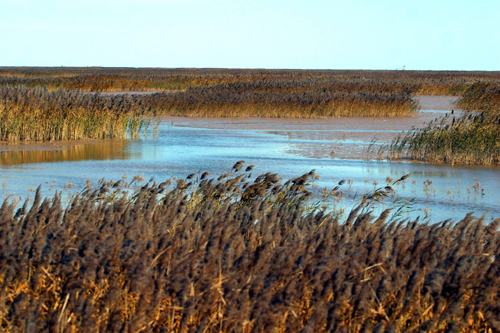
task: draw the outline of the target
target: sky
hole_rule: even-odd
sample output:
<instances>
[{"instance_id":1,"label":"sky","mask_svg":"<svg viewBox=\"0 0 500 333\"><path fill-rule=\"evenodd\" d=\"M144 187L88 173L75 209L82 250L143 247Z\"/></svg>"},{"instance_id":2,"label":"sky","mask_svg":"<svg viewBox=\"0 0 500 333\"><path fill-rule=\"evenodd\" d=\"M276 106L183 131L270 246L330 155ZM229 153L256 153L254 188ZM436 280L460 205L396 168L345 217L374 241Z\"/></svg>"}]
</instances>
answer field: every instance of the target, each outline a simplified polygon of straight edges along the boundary
<instances>
[{"instance_id":1,"label":"sky","mask_svg":"<svg viewBox=\"0 0 500 333\"><path fill-rule=\"evenodd\" d=\"M500 70L500 0L347 0L343 1L329 0L89 0L82 1L62 0L0 0L0 66L63 66L233 68L348 69L398 69L404 67L409 70Z\"/></svg>"}]
</instances>

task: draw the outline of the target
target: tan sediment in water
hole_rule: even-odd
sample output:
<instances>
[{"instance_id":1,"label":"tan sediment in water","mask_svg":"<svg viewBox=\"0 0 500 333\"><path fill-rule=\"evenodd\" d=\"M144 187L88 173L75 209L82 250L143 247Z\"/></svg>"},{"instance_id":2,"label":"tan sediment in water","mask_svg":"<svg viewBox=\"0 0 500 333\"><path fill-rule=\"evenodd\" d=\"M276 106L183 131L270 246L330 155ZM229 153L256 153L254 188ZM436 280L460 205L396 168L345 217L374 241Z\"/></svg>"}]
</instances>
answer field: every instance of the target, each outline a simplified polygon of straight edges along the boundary
<instances>
[{"instance_id":1,"label":"tan sediment in water","mask_svg":"<svg viewBox=\"0 0 500 333\"><path fill-rule=\"evenodd\" d=\"M413 98L420 103L421 109L426 110L450 110L454 109L457 110L455 103L461 98L454 96L437 96L424 95L420 96L417 96Z\"/></svg>"}]
</instances>

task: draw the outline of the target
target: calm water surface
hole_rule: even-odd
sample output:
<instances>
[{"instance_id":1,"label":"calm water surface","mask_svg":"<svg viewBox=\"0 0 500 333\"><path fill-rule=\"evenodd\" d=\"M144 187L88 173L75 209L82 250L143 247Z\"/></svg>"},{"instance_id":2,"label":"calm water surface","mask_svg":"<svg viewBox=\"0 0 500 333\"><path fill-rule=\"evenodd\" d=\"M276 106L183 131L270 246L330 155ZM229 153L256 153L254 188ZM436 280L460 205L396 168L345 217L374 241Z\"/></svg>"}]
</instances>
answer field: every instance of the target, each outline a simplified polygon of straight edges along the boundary
<instances>
[{"instance_id":1,"label":"calm water surface","mask_svg":"<svg viewBox=\"0 0 500 333\"><path fill-rule=\"evenodd\" d=\"M94 144L77 144L63 150L6 151L0 152L0 189L5 196L26 198L33 195L33 189L41 184L45 195L63 189L70 182L77 190L82 188L88 178L95 184L99 179L116 180L126 177L130 180L137 175L144 175L146 181L153 177L158 183L173 176L182 177L191 173L209 171L217 175L229 170L237 160L245 160L247 165L255 164L254 175L272 171L286 179L296 177L315 169L320 177L312 189L319 192L323 187L332 188L342 179L348 179L352 183L343 186L347 204L369 190L386 185L386 177L397 178L405 174L412 174L405 184L397 187L398 196L413 202L411 216L430 214L435 222L449 218L459 219L474 210L476 217L488 211L488 219L500 216L500 168L485 167L451 166L401 162L369 161L360 158L370 141L376 137L383 142L388 140L403 129L410 129L411 121L405 118L395 125L389 120L366 120L361 125L355 120L296 120L236 119L228 120L171 118L161 123L158 137L124 141L111 141ZM390 207L388 202L378 208ZM428 180L433 182L429 185L423 185Z\"/></svg>"}]
</instances>

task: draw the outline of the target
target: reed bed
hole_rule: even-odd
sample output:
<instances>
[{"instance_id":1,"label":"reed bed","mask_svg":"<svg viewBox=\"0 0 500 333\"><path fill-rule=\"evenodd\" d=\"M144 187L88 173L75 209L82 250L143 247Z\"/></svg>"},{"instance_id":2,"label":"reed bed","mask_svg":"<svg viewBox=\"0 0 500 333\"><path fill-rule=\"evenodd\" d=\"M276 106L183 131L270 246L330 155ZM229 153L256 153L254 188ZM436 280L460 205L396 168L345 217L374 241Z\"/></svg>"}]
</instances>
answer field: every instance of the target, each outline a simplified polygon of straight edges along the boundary
<instances>
[{"instance_id":1,"label":"reed bed","mask_svg":"<svg viewBox=\"0 0 500 333\"><path fill-rule=\"evenodd\" d=\"M317 176L312 172L286 182L270 172L251 180L241 160L230 173L214 178L207 173L190 175L185 178L158 184L151 181L132 194L123 191L131 183L102 181L93 189L90 184L66 205L62 204L60 194L42 200L39 189L32 203L27 201L18 208L15 202L4 201L0 210L0 325L4 332L350 332L397 332L408 331L431 332L488 332L500 330L498 318L500 283L498 219L486 225L484 219L467 215L462 221L425 224L414 221L387 222L389 210L374 218L367 209L374 195L364 197L362 205L352 210L346 218L309 208L310 193L306 186Z\"/></svg>"},{"instance_id":2,"label":"reed bed","mask_svg":"<svg viewBox=\"0 0 500 333\"><path fill-rule=\"evenodd\" d=\"M106 96L85 94L80 91L66 91L60 90L51 92L42 87L30 88L23 86L0 86L0 140L10 142L71 140L88 139L125 138L129 135L135 136L148 122L141 117L148 114L148 110L127 96Z\"/></svg>"},{"instance_id":3,"label":"reed bed","mask_svg":"<svg viewBox=\"0 0 500 333\"><path fill-rule=\"evenodd\" d=\"M315 86L307 89L315 89L326 81L328 86L335 86L335 91L355 91L397 93L403 92L419 95L462 95L465 90L478 79L491 83L500 80L500 72L416 71L366 71L344 70L296 70L208 69L108 68L89 67L85 68L59 67L47 68L41 67L0 67L0 85L25 85L30 87L44 86L51 90L64 89L69 90L78 89L86 91L137 91L160 90L183 90L196 87L205 87L223 84L234 84L262 82L282 82L290 88L290 82L296 82L291 90L295 92L309 85Z\"/></svg>"},{"instance_id":4,"label":"reed bed","mask_svg":"<svg viewBox=\"0 0 500 333\"><path fill-rule=\"evenodd\" d=\"M388 149L390 159L409 159L435 163L485 165L500 165L500 116L483 112L481 113L466 113L458 117L445 117L437 118L424 128L400 134L393 140Z\"/></svg>"},{"instance_id":5,"label":"reed bed","mask_svg":"<svg viewBox=\"0 0 500 333\"><path fill-rule=\"evenodd\" d=\"M165 93L152 96L133 95L134 103L154 110L156 115L204 117L277 117L300 118L336 117L392 117L411 116L417 107L411 96L424 94L439 95L461 95L472 85L480 79L489 84L500 81L500 72L440 72L418 71L275 70L205 69L61 68L0 68L0 86L44 87L50 91L64 90L71 91L75 89L88 92L144 91L160 91Z\"/></svg>"},{"instance_id":6,"label":"reed bed","mask_svg":"<svg viewBox=\"0 0 500 333\"><path fill-rule=\"evenodd\" d=\"M413 111L418 107L409 94L352 92L321 91L299 92L258 91L254 88L235 88L229 85L220 85L207 88L191 88L184 92L166 93L141 96L143 103L156 109L157 114L166 115L198 117L248 117L299 118L341 117L384 117L411 116Z\"/></svg>"},{"instance_id":7,"label":"reed bed","mask_svg":"<svg viewBox=\"0 0 500 333\"><path fill-rule=\"evenodd\" d=\"M0 140L11 142L114 138L123 138L130 134L137 135L147 124L146 117L164 116L219 117L319 118L326 117L405 117L413 115L418 106L412 97L421 94L448 95L468 95L462 102L471 104L477 94L478 80L488 87L489 96L498 96L499 72L455 72L397 71L265 70L223 69L162 69L102 68L28 68L2 67L0 71ZM162 92L145 95L134 94L114 96L94 95L89 92L142 91ZM483 98L482 103L492 100Z\"/></svg>"},{"instance_id":8,"label":"reed bed","mask_svg":"<svg viewBox=\"0 0 500 333\"><path fill-rule=\"evenodd\" d=\"M383 147L378 156L383 156L387 149L389 159L408 159L435 163L485 165L500 165L500 84L477 81L468 88L458 103L458 107L462 108L467 111L461 116L448 116L437 118L424 128L419 128L397 136L388 147Z\"/></svg>"},{"instance_id":9,"label":"reed bed","mask_svg":"<svg viewBox=\"0 0 500 333\"><path fill-rule=\"evenodd\" d=\"M464 92L463 97L459 100L458 107L465 109L465 110L476 111L478 110L496 114L500 114L500 82L493 83L489 82L478 81L472 85Z\"/></svg>"}]
</instances>

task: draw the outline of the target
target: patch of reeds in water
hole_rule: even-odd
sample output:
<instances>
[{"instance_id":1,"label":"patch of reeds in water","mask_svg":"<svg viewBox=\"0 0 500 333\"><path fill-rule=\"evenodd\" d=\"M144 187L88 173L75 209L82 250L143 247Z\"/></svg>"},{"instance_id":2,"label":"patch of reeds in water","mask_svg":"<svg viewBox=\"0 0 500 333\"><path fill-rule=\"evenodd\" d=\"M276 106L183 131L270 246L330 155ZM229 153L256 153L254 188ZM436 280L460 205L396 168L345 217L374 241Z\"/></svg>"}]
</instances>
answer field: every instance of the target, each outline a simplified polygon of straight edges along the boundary
<instances>
[{"instance_id":1,"label":"patch of reeds in water","mask_svg":"<svg viewBox=\"0 0 500 333\"><path fill-rule=\"evenodd\" d=\"M491 82L477 81L466 90L463 97L458 101L458 106L468 111L461 116L443 117L435 119L428 126L402 134L395 138L388 148L388 159L406 159L437 163L485 165L500 165L500 86Z\"/></svg>"},{"instance_id":2,"label":"patch of reeds in water","mask_svg":"<svg viewBox=\"0 0 500 333\"><path fill-rule=\"evenodd\" d=\"M388 159L409 159L435 163L485 165L500 165L500 116L485 112L481 113L466 113L459 117L444 117L435 119L428 126L398 135L392 142L388 148Z\"/></svg>"},{"instance_id":3,"label":"patch of reeds in water","mask_svg":"<svg viewBox=\"0 0 500 333\"><path fill-rule=\"evenodd\" d=\"M0 86L0 140L9 142L30 141L45 141L91 139L124 138L129 134L135 136L145 126L145 121L140 116L148 111L127 96L106 96L85 94L80 91L64 91L60 90L51 92L44 88L29 88L22 86Z\"/></svg>"},{"instance_id":4,"label":"patch of reeds in water","mask_svg":"<svg viewBox=\"0 0 500 333\"><path fill-rule=\"evenodd\" d=\"M483 219L467 215L461 222L446 221L432 225L411 221L386 222L389 212L373 217L361 207L353 209L346 219L320 211L307 211L307 201L310 195L305 186L316 176L313 172L284 183L275 174L267 173L251 181L239 162L232 172L215 179L206 173L190 175L171 184L150 182L133 194L122 193L124 182L102 182L94 189L89 186L64 206L59 195L43 200L38 190L33 203L26 202L19 208L5 200L0 209L0 326L4 332L97 332L389 332L414 331L431 332L469 331L488 332L500 330L498 315L500 284L500 243L499 219L486 226Z\"/></svg>"}]
</instances>

